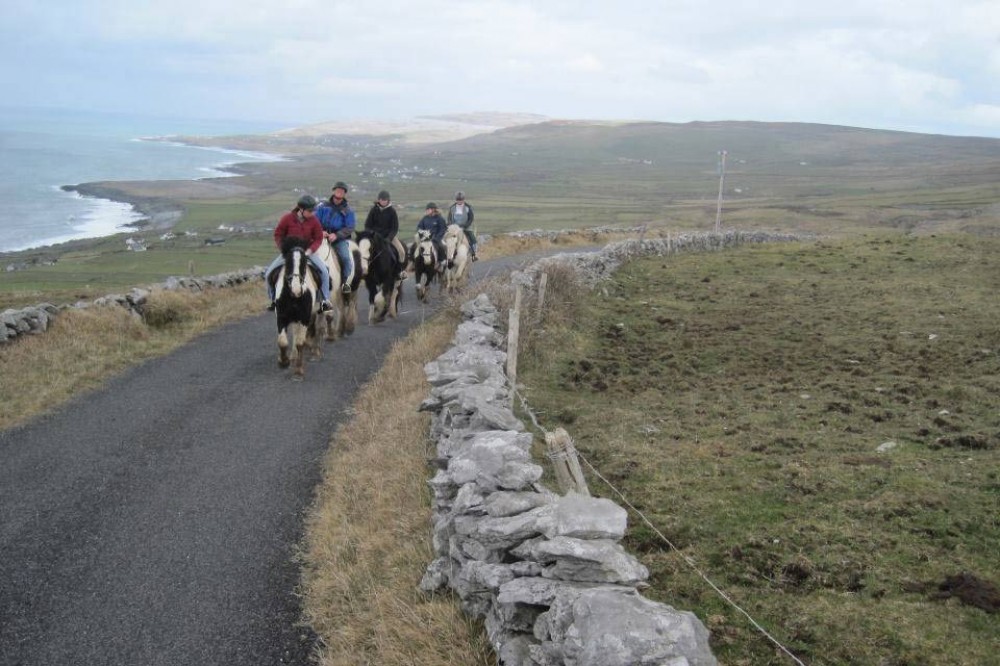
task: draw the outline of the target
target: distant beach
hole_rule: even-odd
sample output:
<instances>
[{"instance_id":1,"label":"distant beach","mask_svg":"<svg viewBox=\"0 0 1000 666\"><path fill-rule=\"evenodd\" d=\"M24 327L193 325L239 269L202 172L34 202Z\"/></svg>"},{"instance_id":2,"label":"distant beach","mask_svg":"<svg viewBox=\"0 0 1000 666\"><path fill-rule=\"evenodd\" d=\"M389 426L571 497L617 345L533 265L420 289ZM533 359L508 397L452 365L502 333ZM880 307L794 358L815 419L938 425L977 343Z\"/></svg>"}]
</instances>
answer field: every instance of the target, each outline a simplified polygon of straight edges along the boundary
<instances>
[{"instance_id":1,"label":"distant beach","mask_svg":"<svg viewBox=\"0 0 1000 666\"><path fill-rule=\"evenodd\" d=\"M176 221L180 211L155 209L102 197L108 181L163 180L196 180L240 175L229 168L241 163L282 161L284 157L260 152L190 145L172 139L177 136L220 136L276 129L248 123L209 121L165 121L108 114L57 112L31 113L0 109L0 237L0 252L11 252L79 239L99 237L127 231L140 220L148 219L156 227Z\"/></svg>"}]
</instances>

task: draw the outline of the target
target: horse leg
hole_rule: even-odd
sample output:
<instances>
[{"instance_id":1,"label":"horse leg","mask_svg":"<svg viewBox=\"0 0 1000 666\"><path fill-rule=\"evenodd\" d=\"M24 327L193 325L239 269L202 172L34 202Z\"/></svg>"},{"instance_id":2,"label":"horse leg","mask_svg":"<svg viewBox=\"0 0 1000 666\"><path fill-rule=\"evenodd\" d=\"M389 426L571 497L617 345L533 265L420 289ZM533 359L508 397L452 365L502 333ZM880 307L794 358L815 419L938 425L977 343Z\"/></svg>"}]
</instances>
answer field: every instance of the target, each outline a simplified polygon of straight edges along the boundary
<instances>
[{"instance_id":1,"label":"horse leg","mask_svg":"<svg viewBox=\"0 0 1000 666\"><path fill-rule=\"evenodd\" d=\"M319 323L322 318L315 314L306 330L306 346L310 352L310 359L315 361L321 359L323 355L323 350L320 344Z\"/></svg>"},{"instance_id":2,"label":"horse leg","mask_svg":"<svg viewBox=\"0 0 1000 666\"><path fill-rule=\"evenodd\" d=\"M277 343L278 341L279 354L278 363L281 368L288 368L291 360L289 354L289 341L287 333L287 328L282 328L279 333Z\"/></svg>"},{"instance_id":3,"label":"horse leg","mask_svg":"<svg viewBox=\"0 0 1000 666\"><path fill-rule=\"evenodd\" d=\"M325 340L329 342L336 341L341 333L342 326L340 322L341 317L340 313L343 307L342 302L342 297L333 295L333 309L323 314L326 329Z\"/></svg>"},{"instance_id":4,"label":"horse leg","mask_svg":"<svg viewBox=\"0 0 1000 666\"><path fill-rule=\"evenodd\" d=\"M304 376L304 355L307 338L306 329L303 325L297 323L293 325L293 339L295 350L295 356L293 365L294 379L302 379Z\"/></svg>"},{"instance_id":5,"label":"horse leg","mask_svg":"<svg viewBox=\"0 0 1000 666\"><path fill-rule=\"evenodd\" d=\"M368 287L369 297L368 322L369 325L376 323L375 315L376 309L375 301L381 295L381 287L373 284Z\"/></svg>"},{"instance_id":6,"label":"horse leg","mask_svg":"<svg viewBox=\"0 0 1000 666\"><path fill-rule=\"evenodd\" d=\"M388 306L388 316L395 319L398 315L399 306L402 300L402 280L395 280L391 291Z\"/></svg>"},{"instance_id":7,"label":"horse leg","mask_svg":"<svg viewBox=\"0 0 1000 666\"><path fill-rule=\"evenodd\" d=\"M341 320L343 324L343 333L349 335L353 333L356 327L358 318L357 307L357 290L353 290L351 294L345 300L345 309L344 316Z\"/></svg>"}]
</instances>

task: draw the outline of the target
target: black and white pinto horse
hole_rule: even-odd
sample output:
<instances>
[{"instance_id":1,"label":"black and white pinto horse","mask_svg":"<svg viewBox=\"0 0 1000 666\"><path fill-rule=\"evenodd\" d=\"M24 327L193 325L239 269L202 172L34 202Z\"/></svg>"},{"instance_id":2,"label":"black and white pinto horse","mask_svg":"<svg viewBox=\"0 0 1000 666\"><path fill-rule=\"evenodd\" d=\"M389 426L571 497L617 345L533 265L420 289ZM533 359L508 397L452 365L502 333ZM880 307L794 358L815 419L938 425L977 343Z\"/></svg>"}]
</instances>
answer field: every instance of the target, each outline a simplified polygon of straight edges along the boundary
<instances>
[{"instance_id":1,"label":"black and white pinto horse","mask_svg":"<svg viewBox=\"0 0 1000 666\"><path fill-rule=\"evenodd\" d=\"M467 280L470 266L470 247L468 239L464 231L457 225L453 224L448 226L443 240L446 250L446 267L444 271L444 285L449 294L459 291L464 285Z\"/></svg>"},{"instance_id":2,"label":"black and white pinto horse","mask_svg":"<svg viewBox=\"0 0 1000 666\"><path fill-rule=\"evenodd\" d=\"M316 340L316 322L321 299L317 276L306 253L305 240L289 236L283 243L282 250L284 265L272 274L276 296L276 317L278 333L279 367L286 368L294 362L294 373L296 378L304 377L304 352L308 348L316 359L321 353ZM290 345L294 345L295 351L294 358L289 352Z\"/></svg>"},{"instance_id":3,"label":"black and white pinto horse","mask_svg":"<svg viewBox=\"0 0 1000 666\"><path fill-rule=\"evenodd\" d=\"M445 264L439 261L435 245L428 230L419 230L415 242L411 245L410 252L412 260L416 294L418 301L426 303L432 282L437 278L439 282L439 295L444 287L442 272Z\"/></svg>"},{"instance_id":4,"label":"black and white pinto horse","mask_svg":"<svg viewBox=\"0 0 1000 666\"><path fill-rule=\"evenodd\" d=\"M380 234L370 231L357 232L357 243L359 248L361 271L369 296L369 306L368 323L373 324L383 321L387 315L394 318L398 315L398 308L402 301L402 271L406 269L407 257L399 257L391 242Z\"/></svg>"},{"instance_id":5,"label":"black and white pinto horse","mask_svg":"<svg viewBox=\"0 0 1000 666\"><path fill-rule=\"evenodd\" d=\"M330 276L331 284L330 292L333 309L325 313L320 320L325 322L325 340L334 341L343 336L353 334L357 323L357 296L361 281L361 261L359 248L353 240L347 240L354 262L354 268L349 278L352 291L348 295L342 292L342 274L339 257L328 239L324 239L317 254L326 265Z\"/></svg>"}]
</instances>

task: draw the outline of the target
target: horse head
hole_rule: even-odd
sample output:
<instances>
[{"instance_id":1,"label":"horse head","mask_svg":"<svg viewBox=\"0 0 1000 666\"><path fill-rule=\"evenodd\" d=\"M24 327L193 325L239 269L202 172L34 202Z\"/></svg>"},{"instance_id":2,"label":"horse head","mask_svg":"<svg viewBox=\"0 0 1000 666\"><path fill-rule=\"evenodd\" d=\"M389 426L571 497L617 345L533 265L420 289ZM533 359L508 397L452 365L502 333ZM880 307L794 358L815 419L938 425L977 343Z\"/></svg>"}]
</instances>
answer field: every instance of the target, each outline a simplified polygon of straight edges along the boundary
<instances>
[{"instance_id":1,"label":"horse head","mask_svg":"<svg viewBox=\"0 0 1000 666\"><path fill-rule=\"evenodd\" d=\"M284 278L293 296L297 298L301 297L303 292L308 268L308 260L305 255L306 249L306 240L295 237L286 237L282 243L282 254L285 261Z\"/></svg>"},{"instance_id":2,"label":"horse head","mask_svg":"<svg viewBox=\"0 0 1000 666\"><path fill-rule=\"evenodd\" d=\"M443 239L443 243L446 249L446 258L449 263L454 262L458 253L458 249L463 243L467 244L467 240L464 231L457 225L453 224L448 226Z\"/></svg>"},{"instance_id":3,"label":"horse head","mask_svg":"<svg viewBox=\"0 0 1000 666\"><path fill-rule=\"evenodd\" d=\"M375 235L370 232L358 232L357 240L357 244L360 257L360 274L362 278L368 275L370 263L375 253L375 249L373 248Z\"/></svg>"}]
</instances>

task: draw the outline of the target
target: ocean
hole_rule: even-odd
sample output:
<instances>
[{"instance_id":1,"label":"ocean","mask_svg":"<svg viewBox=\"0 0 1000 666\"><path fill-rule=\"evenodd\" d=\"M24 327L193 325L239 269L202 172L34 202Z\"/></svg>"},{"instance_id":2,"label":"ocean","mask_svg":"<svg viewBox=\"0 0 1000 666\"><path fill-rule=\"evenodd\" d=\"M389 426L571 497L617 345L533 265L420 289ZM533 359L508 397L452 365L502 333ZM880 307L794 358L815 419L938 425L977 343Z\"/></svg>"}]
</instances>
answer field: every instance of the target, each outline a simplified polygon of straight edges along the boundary
<instances>
[{"instance_id":1,"label":"ocean","mask_svg":"<svg viewBox=\"0 0 1000 666\"><path fill-rule=\"evenodd\" d=\"M144 139L182 135L213 136L263 133L281 129L284 125L257 122L159 118L66 110L0 108L0 251L15 251L76 239L104 236L126 230L123 226L142 218L130 205L63 191L60 186L107 180L188 180L235 175L224 170L229 164L279 160L280 156L199 147Z\"/></svg>"}]
</instances>

